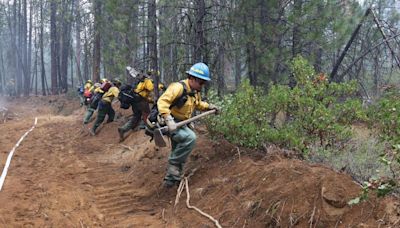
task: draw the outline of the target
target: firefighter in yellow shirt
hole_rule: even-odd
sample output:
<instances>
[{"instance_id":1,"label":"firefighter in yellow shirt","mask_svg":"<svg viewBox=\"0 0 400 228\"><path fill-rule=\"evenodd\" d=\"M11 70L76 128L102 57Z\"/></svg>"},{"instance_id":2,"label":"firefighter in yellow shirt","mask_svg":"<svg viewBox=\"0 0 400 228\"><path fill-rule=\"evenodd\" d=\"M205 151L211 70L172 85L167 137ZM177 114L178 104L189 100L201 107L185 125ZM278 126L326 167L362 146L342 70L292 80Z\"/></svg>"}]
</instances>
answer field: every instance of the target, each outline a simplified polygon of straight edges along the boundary
<instances>
[{"instance_id":1,"label":"firefighter in yellow shirt","mask_svg":"<svg viewBox=\"0 0 400 228\"><path fill-rule=\"evenodd\" d=\"M104 120L106 115L108 115L107 123L113 122L114 120L115 112L113 108L112 107L112 103L113 99L118 97L119 92L119 88L121 85L121 81L117 79L112 79L111 84L112 82L112 86L104 94L99 102L98 107L98 112L96 120L90 132L91 135L95 135L96 131L96 130Z\"/></svg>"},{"instance_id":2,"label":"firefighter in yellow shirt","mask_svg":"<svg viewBox=\"0 0 400 228\"><path fill-rule=\"evenodd\" d=\"M105 92L100 88L102 88L102 84L107 82L109 81L105 78L104 78L100 80L100 83L95 83L94 86L92 98L90 100L90 105L89 103L88 108L86 111L84 115L83 122L84 125L88 124L91 118L98 106L98 104L102 97Z\"/></svg>"},{"instance_id":3,"label":"firefighter in yellow shirt","mask_svg":"<svg viewBox=\"0 0 400 228\"><path fill-rule=\"evenodd\" d=\"M90 80L87 80L84 86L84 89L90 91L92 89L93 85L93 81L89 79Z\"/></svg>"},{"instance_id":4,"label":"firefighter in yellow shirt","mask_svg":"<svg viewBox=\"0 0 400 228\"><path fill-rule=\"evenodd\" d=\"M83 87L83 91L82 98L84 100L81 100L81 106L84 105L85 105L87 109L89 106L89 102L91 99L93 95L94 86L93 81L89 79L89 80L86 81Z\"/></svg>"},{"instance_id":5,"label":"firefighter in yellow shirt","mask_svg":"<svg viewBox=\"0 0 400 228\"><path fill-rule=\"evenodd\" d=\"M149 104L154 102L152 97L154 88L154 84L152 80L145 75L141 75L143 77L135 87L132 94L134 98L133 102L130 104L132 108L133 114L132 118L131 118L122 126L118 128L119 135L121 143L124 139L124 133L129 132L127 131L135 129L139 124L142 118L145 122L150 112ZM159 90L163 90L165 86L161 83L159 83ZM149 70L148 74L154 74L155 72Z\"/></svg>"},{"instance_id":6,"label":"firefighter in yellow shirt","mask_svg":"<svg viewBox=\"0 0 400 228\"><path fill-rule=\"evenodd\" d=\"M196 63L186 72L188 77L187 79L177 83L172 83L163 94L159 97L157 104L159 112L168 127L172 145L172 150L169 156L166 176L164 178L164 186L168 188L180 183L183 168L187 158L195 145L196 134L187 124L177 129L176 122L182 121L191 118L195 109L202 111L214 109L219 113L219 108L214 105L210 104L201 100L200 92L205 83L211 80L208 66L203 63ZM185 89L188 95L183 97L182 96ZM175 102L178 99L182 99L182 101Z\"/></svg>"}]
</instances>

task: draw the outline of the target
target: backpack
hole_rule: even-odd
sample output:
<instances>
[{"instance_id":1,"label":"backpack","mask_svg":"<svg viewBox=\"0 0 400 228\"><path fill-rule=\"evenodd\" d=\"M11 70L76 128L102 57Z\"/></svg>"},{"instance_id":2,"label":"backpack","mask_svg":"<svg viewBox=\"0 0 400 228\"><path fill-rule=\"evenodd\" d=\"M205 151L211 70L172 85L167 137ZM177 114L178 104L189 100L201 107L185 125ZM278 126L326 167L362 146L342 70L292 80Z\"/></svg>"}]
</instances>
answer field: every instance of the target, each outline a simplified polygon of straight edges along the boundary
<instances>
[{"instance_id":1,"label":"backpack","mask_svg":"<svg viewBox=\"0 0 400 228\"><path fill-rule=\"evenodd\" d=\"M136 79L132 82L131 87L133 92L135 93L135 91L138 85L142 82L144 82L147 77L143 76L139 78L134 78ZM137 93L140 97L139 93L143 91L138 91L140 92L137 92Z\"/></svg>"},{"instance_id":2,"label":"backpack","mask_svg":"<svg viewBox=\"0 0 400 228\"><path fill-rule=\"evenodd\" d=\"M83 95L85 98L89 98L89 100L92 96L92 91L91 93L90 89L85 89L83 93Z\"/></svg>"},{"instance_id":3,"label":"backpack","mask_svg":"<svg viewBox=\"0 0 400 228\"><path fill-rule=\"evenodd\" d=\"M95 93L90 102L90 108L95 109L97 109L98 104L104 94L105 93L103 93L97 92L99 93Z\"/></svg>"},{"instance_id":4,"label":"backpack","mask_svg":"<svg viewBox=\"0 0 400 228\"><path fill-rule=\"evenodd\" d=\"M118 97L119 102L120 100L120 108L127 109L135 102L138 102L142 100L143 99L140 95L139 93L135 92L135 90L137 87L139 83L144 82L145 78L146 77L142 77L139 79L140 78L135 78L135 81L130 85L125 85L121 86L120 91Z\"/></svg>"},{"instance_id":5,"label":"backpack","mask_svg":"<svg viewBox=\"0 0 400 228\"><path fill-rule=\"evenodd\" d=\"M83 95L84 91L84 86L80 86L80 88L79 86L77 90L78 94Z\"/></svg>"},{"instance_id":6,"label":"backpack","mask_svg":"<svg viewBox=\"0 0 400 228\"><path fill-rule=\"evenodd\" d=\"M147 76L143 75L141 76L137 76L139 77L134 78L133 82L131 84L132 88L136 88L137 86L140 82L144 82L145 79L148 78Z\"/></svg>"},{"instance_id":7,"label":"backpack","mask_svg":"<svg viewBox=\"0 0 400 228\"><path fill-rule=\"evenodd\" d=\"M101 90L105 92L104 93L108 91L112 86L113 85L109 82L107 81L103 83L102 83L100 87Z\"/></svg>"},{"instance_id":8,"label":"backpack","mask_svg":"<svg viewBox=\"0 0 400 228\"><path fill-rule=\"evenodd\" d=\"M119 102L120 100L120 108L127 109L135 102L139 99L138 98L139 95L134 92L132 86L130 85L123 85L122 87L121 85L120 91L118 97Z\"/></svg>"},{"instance_id":9,"label":"backpack","mask_svg":"<svg viewBox=\"0 0 400 228\"><path fill-rule=\"evenodd\" d=\"M186 84L182 81L179 81L179 82L183 87L183 91L181 96L175 99L177 100L173 101L170 107L170 108L175 107L175 106L179 108L183 106L186 102L188 100L188 96L194 96L195 92L192 92L188 93ZM151 123L155 123L159 121L158 120L159 113L157 105L155 104L152 108L148 117L148 121Z\"/></svg>"}]
</instances>

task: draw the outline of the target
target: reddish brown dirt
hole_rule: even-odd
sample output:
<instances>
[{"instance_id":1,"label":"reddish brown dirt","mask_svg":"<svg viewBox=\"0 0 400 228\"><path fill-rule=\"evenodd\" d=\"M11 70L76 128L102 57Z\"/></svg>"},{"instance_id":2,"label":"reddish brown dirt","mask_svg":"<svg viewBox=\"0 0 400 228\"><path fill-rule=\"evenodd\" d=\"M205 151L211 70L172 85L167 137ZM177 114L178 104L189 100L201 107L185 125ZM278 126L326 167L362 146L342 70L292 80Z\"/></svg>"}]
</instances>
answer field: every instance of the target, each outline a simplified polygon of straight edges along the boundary
<instances>
[{"instance_id":1,"label":"reddish brown dirt","mask_svg":"<svg viewBox=\"0 0 400 228\"><path fill-rule=\"evenodd\" d=\"M168 148L156 149L142 131L131 133L123 143L118 143L117 127L123 123L123 117L116 122L104 125L94 138L81 128L83 109L77 106L78 102L64 97L40 97L25 99L15 99L0 103L15 114L13 119L0 124L0 167L2 171L9 152L22 135L33 125L34 117L38 117L37 127L29 134L15 152L6 181L0 194L0 227L213 227L213 223L193 210L186 209L186 193L182 193L179 204L174 208L176 189L166 191L160 187L167 161ZM207 133L204 129L198 131L198 142L186 167L186 173L192 174L189 180L191 203L217 219L223 227L398 227L400 219L399 202L393 198L377 199L371 197L369 201L352 207L345 203L359 194L360 188L348 175L335 172L323 166L309 164L294 158L287 151L269 147L266 153L240 149L224 141L214 142L207 138ZM129 111L123 111L123 116L129 115Z\"/></svg>"}]
</instances>

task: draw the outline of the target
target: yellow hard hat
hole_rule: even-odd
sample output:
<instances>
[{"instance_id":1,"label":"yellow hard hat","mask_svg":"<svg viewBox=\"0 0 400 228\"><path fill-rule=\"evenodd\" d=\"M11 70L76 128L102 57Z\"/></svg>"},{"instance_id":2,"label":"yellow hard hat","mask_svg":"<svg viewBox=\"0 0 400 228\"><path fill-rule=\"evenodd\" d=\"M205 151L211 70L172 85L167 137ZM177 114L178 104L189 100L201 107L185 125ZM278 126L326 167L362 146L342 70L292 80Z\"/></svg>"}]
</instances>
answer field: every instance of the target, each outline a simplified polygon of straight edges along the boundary
<instances>
[{"instance_id":1,"label":"yellow hard hat","mask_svg":"<svg viewBox=\"0 0 400 228\"><path fill-rule=\"evenodd\" d=\"M102 83L109 81L107 80L109 79L103 78L99 81Z\"/></svg>"},{"instance_id":2,"label":"yellow hard hat","mask_svg":"<svg viewBox=\"0 0 400 228\"><path fill-rule=\"evenodd\" d=\"M86 81L86 83L90 83L93 84L93 81L89 79L89 80Z\"/></svg>"},{"instance_id":3,"label":"yellow hard hat","mask_svg":"<svg viewBox=\"0 0 400 228\"><path fill-rule=\"evenodd\" d=\"M156 72L154 69L151 69L147 71L148 76L149 75L153 75L160 76L160 71L157 70Z\"/></svg>"}]
</instances>

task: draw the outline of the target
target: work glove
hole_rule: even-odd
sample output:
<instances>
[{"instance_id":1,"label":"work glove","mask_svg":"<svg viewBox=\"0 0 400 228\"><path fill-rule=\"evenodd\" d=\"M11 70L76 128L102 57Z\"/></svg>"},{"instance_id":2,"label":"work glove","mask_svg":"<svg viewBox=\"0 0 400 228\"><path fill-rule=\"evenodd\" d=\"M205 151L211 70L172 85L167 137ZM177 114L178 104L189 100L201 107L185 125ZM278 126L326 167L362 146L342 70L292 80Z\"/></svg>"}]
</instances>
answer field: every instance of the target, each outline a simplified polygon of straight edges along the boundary
<instances>
[{"instance_id":1,"label":"work glove","mask_svg":"<svg viewBox=\"0 0 400 228\"><path fill-rule=\"evenodd\" d=\"M209 104L209 108L208 106L209 110L216 110L215 114L217 115L221 113L221 109L215 105L211 104Z\"/></svg>"},{"instance_id":2,"label":"work glove","mask_svg":"<svg viewBox=\"0 0 400 228\"><path fill-rule=\"evenodd\" d=\"M177 128L177 127L176 123L171 115L168 115L164 117L165 124L168 126L168 130L170 133L174 132Z\"/></svg>"}]
</instances>

